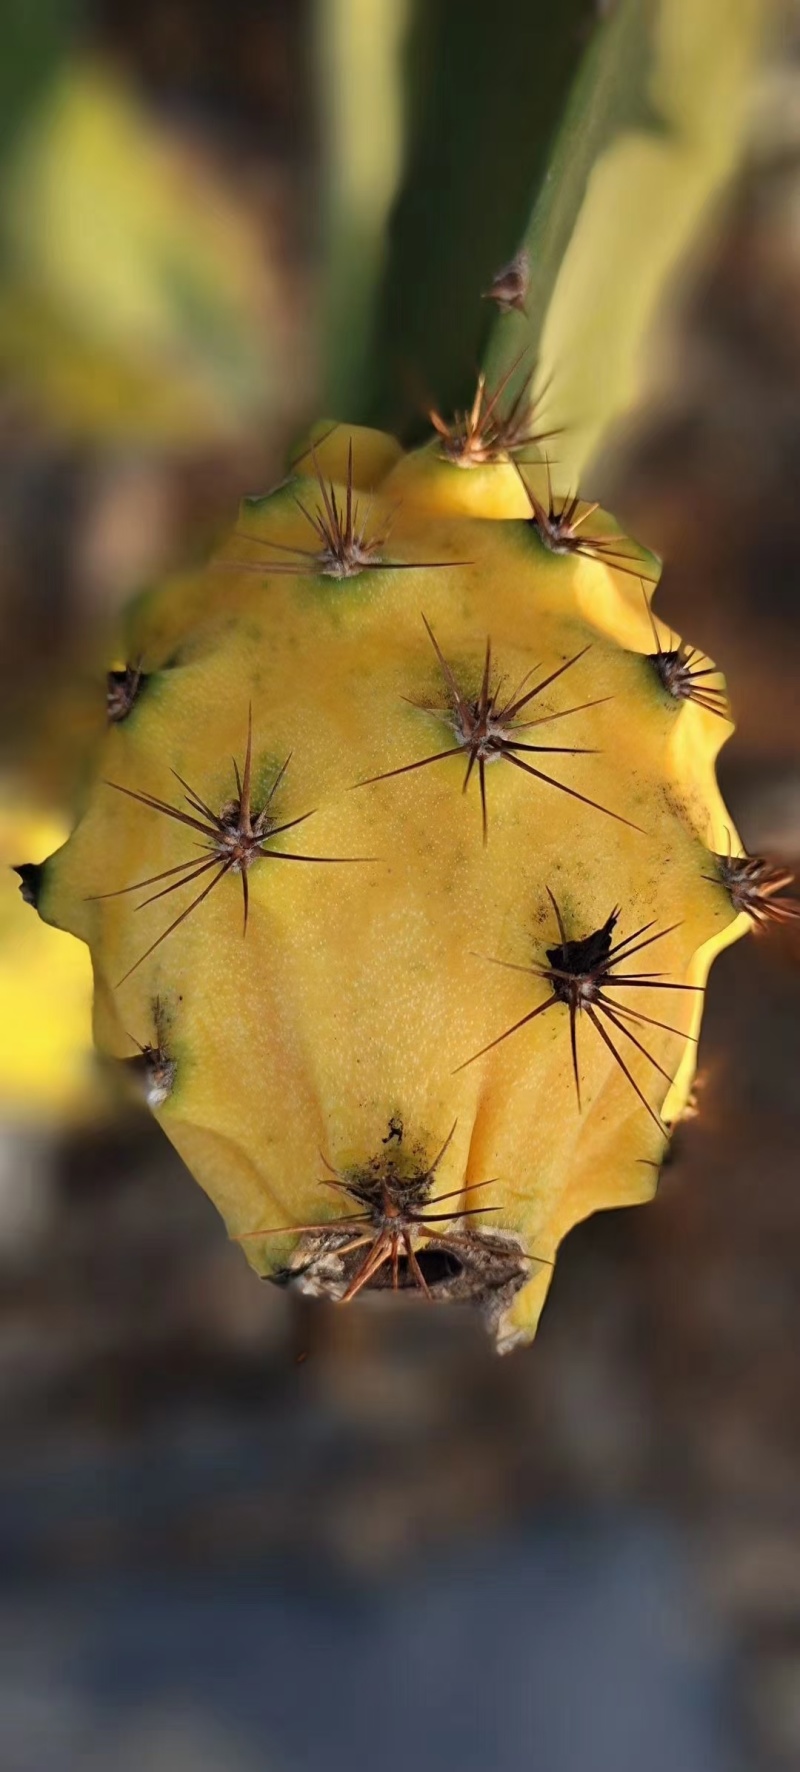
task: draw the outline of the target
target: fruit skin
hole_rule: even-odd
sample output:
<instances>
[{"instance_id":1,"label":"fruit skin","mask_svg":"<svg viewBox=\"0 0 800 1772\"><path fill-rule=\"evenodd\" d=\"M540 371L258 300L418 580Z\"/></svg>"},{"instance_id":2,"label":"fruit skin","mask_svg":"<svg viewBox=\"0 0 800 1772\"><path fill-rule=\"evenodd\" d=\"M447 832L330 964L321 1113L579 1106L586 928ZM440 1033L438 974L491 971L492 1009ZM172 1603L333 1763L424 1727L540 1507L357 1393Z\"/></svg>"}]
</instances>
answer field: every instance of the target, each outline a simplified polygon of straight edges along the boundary
<instances>
[{"instance_id":1,"label":"fruit skin","mask_svg":"<svg viewBox=\"0 0 800 1772\"><path fill-rule=\"evenodd\" d=\"M656 677L649 598L659 567L601 512L586 521L586 535L612 538L626 569L542 545L520 472L508 461L466 472L429 448L403 456L391 438L330 424L317 427L313 451L294 450L295 476L262 500L246 500L231 538L204 570L177 578L130 609L120 655L143 666L143 686L125 720L110 725L79 825L46 867L39 914L90 944L95 978L94 1034L101 1050L122 1059L156 1047L175 1069L156 1115L262 1276L295 1271L307 1288L344 1295L383 1236L387 1255L370 1279L389 1282L427 1246L450 1277L430 1282L435 1295L472 1295L484 1308L503 1350L533 1336L562 1237L591 1211L650 1199L669 1134L689 1095L702 1007L702 988L714 955L748 928L708 861L737 841L716 785L713 764L731 723L691 700L674 700ZM566 1002L560 1001L505 1039L498 1039L548 996L548 981L531 972L559 942L554 900L571 941L599 931L619 906L616 940L647 926L659 938L636 961L669 981L620 991L614 1000L682 1031L628 1022L652 1059L608 1025L651 1112L583 1012L576 1017L582 1109L578 1111ZM606 812L491 755L485 766L489 837L483 843L477 766L464 793L466 753L362 785L459 744L437 645L468 700L479 700L489 635L492 683L503 676L506 698L568 666L518 717L562 716L518 735L527 742L585 748L592 754L523 757ZM265 843L245 872L250 909L244 935L242 876L213 874L137 910L171 881L127 889L201 855L197 831L131 796L144 793L189 811L173 770L217 816L238 799L231 758L243 771L252 708L252 805L278 822L309 819ZM349 454L362 525L381 540L380 560L344 580L323 575L304 552L318 546L310 520L333 493L345 512ZM210 894L162 941L162 932L209 882ZM368 1227L335 1228L345 1214L362 1212ZM412 1223L411 1204L448 1220ZM411 1245L390 1241L399 1222Z\"/></svg>"}]
</instances>

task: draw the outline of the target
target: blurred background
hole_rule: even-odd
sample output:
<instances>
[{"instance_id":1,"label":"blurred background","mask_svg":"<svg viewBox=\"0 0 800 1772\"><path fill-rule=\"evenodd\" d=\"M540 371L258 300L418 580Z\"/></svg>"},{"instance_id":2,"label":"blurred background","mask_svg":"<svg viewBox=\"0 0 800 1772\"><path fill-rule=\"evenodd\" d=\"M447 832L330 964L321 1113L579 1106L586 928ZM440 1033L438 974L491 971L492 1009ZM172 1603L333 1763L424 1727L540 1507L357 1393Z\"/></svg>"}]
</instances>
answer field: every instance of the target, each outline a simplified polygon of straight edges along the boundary
<instances>
[{"instance_id":1,"label":"blurred background","mask_svg":"<svg viewBox=\"0 0 800 1772\"><path fill-rule=\"evenodd\" d=\"M87 745L102 719L114 613L130 594L204 549L232 520L240 495L273 485L301 426L356 383L361 319L376 272L374 234L398 181L400 112L387 61L408 23L403 0L36 0L6 0L0 20L0 992L0 1638L0 1765L8 1772L337 1772L337 1768L547 1768L547 1772L708 1772L800 1766L800 942L789 930L741 942L715 965L703 1033L695 1116L682 1123L654 1205L590 1220L564 1246L536 1347L498 1362L477 1322L374 1295L347 1313L258 1284L145 1109L89 1053L89 957L23 906L9 864L43 858L65 835ZM650 346L649 395L586 482L666 562L658 610L725 666L739 730L722 758L722 787L749 849L800 864L800 625L800 0L781 0L751 109L744 160L723 214L660 318Z\"/></svg>"}]
</instances>

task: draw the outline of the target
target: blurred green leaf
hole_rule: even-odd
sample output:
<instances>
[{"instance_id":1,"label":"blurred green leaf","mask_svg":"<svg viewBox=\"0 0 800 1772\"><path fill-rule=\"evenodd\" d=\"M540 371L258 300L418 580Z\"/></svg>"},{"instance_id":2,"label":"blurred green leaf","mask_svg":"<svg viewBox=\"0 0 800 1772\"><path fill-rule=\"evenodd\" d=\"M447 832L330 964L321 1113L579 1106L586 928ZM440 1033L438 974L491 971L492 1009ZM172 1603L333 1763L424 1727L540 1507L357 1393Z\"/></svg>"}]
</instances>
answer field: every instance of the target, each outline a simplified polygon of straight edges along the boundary
<instances>
[{"instance_id":1,"label":"blurred green leaf","mask_svg":"<svg viewBox=\"0 0 800 1772\"><path fill-rule=\"evenodd\" d=\"M122 83L98 63L78 62L58 73L25 123L3 167L0 224L0 358L7 374L30 393L50 418L72 433L190 447L235 434L266 409L274 378L269 344L275 297L255 223L206 163L159 127Z\"/></svg>"},{"instance_id":2,"label":"blurred green leaf","mask_svg":"<svg viewBox=\"0 0 800 1772\"><path fill-rule=\"evenodd\" d=\"M83 9L80 0L4 0L2 15L0 69L0 160L15 140L26 114L65 58Z\"/></svg>"},{"instance_id":3,"label":"blurred green leaf","mask_svg":"<svg viewBox=\"0 0 800 1772\"><path fill-rule=\"evenodd\" d=\"M532 193L547 168L550 144L595 17L594 0L505 0L495 9L484 0L413 0L402 62L396 73L405 86L403 179L390 222L383 274L376 298L373 333L364 370L342 386L341 416L383 424L413 435L423 406L433 400L449 411L469 400L491 320L491 304L480 299L499 267L515 252L529 217ZM366 83L349 90L364 142L372 150L382 130L382 106Z\"/></svg>"}]
</instances>

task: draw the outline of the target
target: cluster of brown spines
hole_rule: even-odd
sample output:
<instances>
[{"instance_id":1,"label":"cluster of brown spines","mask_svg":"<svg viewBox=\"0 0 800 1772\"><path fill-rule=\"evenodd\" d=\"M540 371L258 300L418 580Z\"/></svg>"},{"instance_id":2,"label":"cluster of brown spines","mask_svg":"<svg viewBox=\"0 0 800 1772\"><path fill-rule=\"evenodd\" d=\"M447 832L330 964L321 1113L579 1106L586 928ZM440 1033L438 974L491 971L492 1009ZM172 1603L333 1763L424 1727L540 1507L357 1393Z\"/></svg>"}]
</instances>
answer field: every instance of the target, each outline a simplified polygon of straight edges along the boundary
<instances>
[{"instance_id":1,"label":"cluster of brown spines","mask_svg":"<svg viewBox=\"0 0 800 1772\"><path fill-rule=\"evenodd\" d=\"M263 576L264 572L305 577L313 573L341 581L356 577L365 571L402 571L466 564L454 561L400 561L386 558L384 551L389 538L388 528L378 531L370 526L371 509L369 501L363 515L354 493L352 440L349 445L344 507L342 507L334 484L325 480L314 444L309 450L319 494L319 504L311 509L294 494L294 502L315 536L314 546L305 548L238 531L238 538L280 552L282 559L270 558L267 562L222 560L217 563L223 571L234 565L237 571L245 570Z\"/></svg>"},{"instance_id":2,"label":"cluster of brown spines","mask_svg":"<svg viewBox=\"0 0 800 1772\"><path fill-rule=\"evenodd\" d=\"M730 718L727 699L723 691L709 683L708 679L716 675L716 668L707 656L685 642L674 643L666 648L662 646L645 591L645 603L653 634L656 649L650 656L658 681L672 698L679 701L690 701L721 718Z\"/></svg>"},{"instance_id":3,"label":"cluster of brown spines","mask_svg":"<svg viewBox=\"0 0 800 1772\"><path fill-rule=\"evenodd\" d=\"M549 461L545 461L547 484L547 503L543 502L522 473L518 462L514 463L530 507L530 523L540 543L552 554L578 556L597 561L611 569L635 576L642 580L642 570L636 553L626 547L622 538L592 532L586 525L600 508L598 501L583 506L579 493L572 493L560 498L553 493Z\"/></svg>"},{"instance_id":4,"label":"cluster of brown spines","mask_svg":"<svg viewBox=\"0 0 800 1772\"><path fill-rule=\"evenodd\" d=\"M505 395L518 364L512 366L493 391L488 390L485 374L479 375L472 406L446 421L434 407L427 414L440 442L440 454L447 460L464 468L483 466L518 458L525 449L534 449L558 434L558 430L538 428L535 419L542 395L535 402L532 392L532 373L526 377L515 395L506 400Z\"/></svg>"},{"instance_id":5,"label":"cluster of brown spines","mask_svg":"<svg viewBox=\"0 0 800 1772\"><path fill-rule=\"evenodd\" d=\"M277 770L264 806L255 811L252 799L252 713L250 709L243 769L233 762L236 792L216 814L175 770L170 771L184 790L184 808L111 781L107 785L145 806L187 827L201 836L200 859L196 853L182 863L110 892L94 895L95 902L146 889L158 883L160 889L144 898L136 908L140 909L210 874L200 892L138 958L118 984L123 984L150 954L198 907L227 874L239 875L243 899L243 930L246 934L249 915L249 868L259 859L328 863L362 859L318 856L273 847L274 839L306 822L314 813L308 812L280 821L271 811L274 798L288 769L289 758ZM168 878L166 887L159 883Z\"/></svg>"},{"instance_id":6,"label":"cluster of brown spines","mask_svg":"<svg viewBox=\"0 0 800 1772\"><path fill-rule=\"evenodd\" d=\"M352 1302L364 1288L416 1289L431 1303L438 1297L468 1296L473 1287L498 1305L524 1283L532 1261L542 1261L521 1251L516 1240L491 1231L477 1237L471 1223L498 1210L489 1204L441 1212L438 1208L462 1196L464 1188L431 1197L437 1171L454 1135L455 1124L433 1160L402 1161L404 1130L400 1117L392 1117L383 1145L389 1147L362 1169L343 1175L321 1158L327 1171L320 1184L336 1191L352 1208L337 1218L291 1226L272 1227L242 1234L233 1240L247 1242L270 1236L298 1235L304 1241L295 1251L288 1274L301 1279L307 1290L323 1288L344 1304ZM470 1185L470 1194L495 1185L489 1180ZM424 1247L418 1251L413 1239L422 1240Z\"/></svg>"},{"instance_id":7,"label":"cluster of brown spines","mask_svg":"<svg viewBox=\"0 0 800 1772\"><path fill-rule=\"evenodd\" d=\"M531 689L525 689L526 677L507 701L500 698L501 683L493 683L491 672L491 640L487 637L482 680L478 696L470 697L461 688L453 670L443 654L429 623L422 617L444 678L449 700L444 707L412 703L425 711L446 716L453 726L455 745L364 780L359 787L395 777L462 753L468 760L462 789L465 793L477 764L481 803L484 844L488 837L488 817L486 771L490 763L503 760L589 806L627 825L629 821L533 765L528 759L531 754L587 755L596 753L585 747L534 744L519 735L597 705L607 698L596 698L549 714L519 719L521 715L547 687L583 658L590 647L586 646Z\"/></svg>"},{"instance_id":8,"label":"cluster of brown spines","mask_svg":"<svg viewBox=\"0 0 800 1772\"><path fill-rule=\"evenodd\" d=\"M381 557L387 538L386 533L369 532L369 508L362 516L353 489L352 442L349 449L345 503L342 509L334 484L325 482L314 446L310 451L320 494L320 503L311 510L295 494L295 503L315 536L314 546L306 548L270 541L266 544L283 555L283 560L270 560L269 571L274 574L305 575L312 572L339 580L357 576L366 569L387 564ZM240 532L241 539L256 541L263 546L265 539ZM265 568L252 562L247 569L262 572Z\"/></svg>"},{"instance_id":9,"label":"cluster of brown spines","mask_svg":"<svg viewBox=\"0 0 800 1772\"><path fill-rule=\"evenodd\" d=\"M493 962L526 973L550 986L549 994L528 1013L466 1061L468 1065L558 1004L568 1007L572 1066L579 1112L582 1106L577 1041L577 1024L584 1013L661 1133L669 1132L638 1085L607 1027L630 1042L670 1084L672 1079L645 1046L633 1029L649 1026L690 1039L694 1038L685 1031L624 1004L608 993L624 989L651 989L701 993L703 987L668 981L655 971L617 972L618 966L628 964L634 956L664 938L678 926L674 924L652 934L653 922L643 925L616 943L612 939L620 914L619 907L612 910L602 927L584 936L569 936L555 895L547 888L558 928L559 942L546 950L547 966L521 967L499 959Z\"/></svg>"},{"instance_id":10,"label":"cluster of brown spines","mask_svg":"<svg viewBox=\"0 0 800 1772\"><path fill-rule=\"evenodd\" d=\"M775 865L765 858L756 856L737 856L716 854L714 858L718 871L718 880L725 887L736 910L750 917L757 932L764 932L772 923L792 926L800 923L800 898L787 895L787 889L795 884L795 877L792 871ZM707 876L714 884L713 876Z\"/></svg>"}]
</instances>

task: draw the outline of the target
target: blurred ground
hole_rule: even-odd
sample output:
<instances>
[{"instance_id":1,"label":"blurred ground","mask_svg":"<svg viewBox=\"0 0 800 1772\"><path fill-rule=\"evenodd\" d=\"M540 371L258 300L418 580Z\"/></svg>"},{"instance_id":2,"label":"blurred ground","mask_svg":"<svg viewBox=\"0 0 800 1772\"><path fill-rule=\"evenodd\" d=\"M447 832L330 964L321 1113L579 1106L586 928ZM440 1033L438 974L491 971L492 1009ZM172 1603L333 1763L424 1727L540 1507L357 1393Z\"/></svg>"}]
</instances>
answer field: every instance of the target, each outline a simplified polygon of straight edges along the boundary
<instances>
[{"instance_id":1,"label":"blurred ground","mask_svg":"<svg viewBox=\"0 0 800 1772\"><path fill-rule=\"evenodd\" d=\"M727 1763L717 1701L723 1680L699 1618L687 1621L678 1548L631 1519L569 1521L555 1515L527 1533L438 1556L361 1590L340 1581L272 1576L270 1586L222 1578L140 1576L75 1583L66 1603L59 1592L42 1655L42 1602L16 1605L8 1682L0 1681L4 1712L15 1724L14 1772L85 1772L120 1766L123 1772L290 1772L335 1765L429 1772L452 1765L469 1772L515 1772L525 1751L553 1772L585 1767L716 1772Z\"/></svg>"},{"instance_id":2,"label":"blurred ground","mask_svg":"<svg viewBox=\"0 0 800 1772\"><path fill-rule=\"evenodd\" d=\"M655 1205L591 1221L564 1248L536 1348L498 1363L471 1321L373 1297L348 1314L258 1286L165 1141L134 1106L101 1129L50 1140L8 1130L0 1163L0 1552L6 1580L0 1627L18 1651L0 1704L7 1765L20 1772L136 1765L140 1772L299 1768L327 1765L510 1766L538 1750L548 1772L787 1768L800 1763L800 1033L800 947L776 936L741 943L715 966L703 1036L698 1117L682 1126ZM670 397L635 424L606 475L607 497L632 530L667 557L658 610L725 665L740 728L722 763L723 786L748 847L800 864L800 747L798 729L800 504L795 485L800 435L800 24L765 95L757 150L694 295L664 331L658 381ZM4 736L18 732L24 706L41 710L28 745L43 779L58 775L50 736L66 682L82 663L86 623L224 523L238 496L277 477L284 443L313 397L315 366L301 344L316 274L307 199L315 184L304 6L248 1L124 5L100 7L98 32L152 100L223 165L259 211L293 353L274 436L185 456L79 450L53 438L10 397L0 407L0 605L9 639L0 670ZM302 1713L310 1687L319 1734Z\"/></svg>"}]
</instances>

